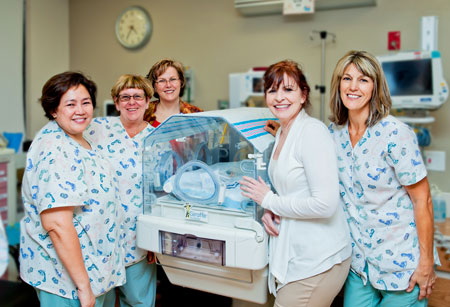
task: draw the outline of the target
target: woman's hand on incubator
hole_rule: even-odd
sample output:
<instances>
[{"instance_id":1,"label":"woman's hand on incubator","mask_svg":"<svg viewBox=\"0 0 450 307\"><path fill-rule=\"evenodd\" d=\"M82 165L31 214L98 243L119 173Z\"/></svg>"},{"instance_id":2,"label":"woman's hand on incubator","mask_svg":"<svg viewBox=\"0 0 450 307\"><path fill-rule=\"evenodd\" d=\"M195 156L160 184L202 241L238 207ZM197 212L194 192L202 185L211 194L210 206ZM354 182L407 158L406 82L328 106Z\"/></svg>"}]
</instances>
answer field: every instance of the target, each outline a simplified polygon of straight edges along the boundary
<instances>
[{"instance_id":1,"label":"woman's hand on incubator","mask_svg":"<svg viewBox=\"0 0 450 307\"><path fill-rule=\"evenodd\" d=\"M241 187L242 193L242 195L251 199L257 203L257 204L261 205L263 201L266 194L270 191L270 187L263 181L261 177L259 177L257 181L253 178L244 175L241 181L239 181Z\"/></svg>"},{"instance_id":2,"label":"woman's hand on incubator","mask_svg":"<svg viewBox=\"0 0 450 307\"><path fill-rule=\"evenodd\" d=\"M150 264L156 263L156 257L154 253L150 251L147 254L147 263Z\"/></svg>"},{"instance_id":3,"label":"woman's hand on incubator","mask_svg":"<svg viewBox=\"0 0 450 307\"><path fill-rule=\"evenodd\" d=\"M278 129L279 129L280 125L280 123L274 120L268 120L265 124L264 128L263 129L272 135L275 136Z\"/></svg>"},{"instance_id":4,"label":"woman's hand on incubator","mask_svg":"<svg viewBox=\"0 0 450 307\"><path fill-rule=\"evenodd\" d=\"M267 233L271 236L278 236L279 234L278 226L276 226L280 224L280 217L269 210L265 210L262 220L265 229Z\"/></svg>"}]
</instances>

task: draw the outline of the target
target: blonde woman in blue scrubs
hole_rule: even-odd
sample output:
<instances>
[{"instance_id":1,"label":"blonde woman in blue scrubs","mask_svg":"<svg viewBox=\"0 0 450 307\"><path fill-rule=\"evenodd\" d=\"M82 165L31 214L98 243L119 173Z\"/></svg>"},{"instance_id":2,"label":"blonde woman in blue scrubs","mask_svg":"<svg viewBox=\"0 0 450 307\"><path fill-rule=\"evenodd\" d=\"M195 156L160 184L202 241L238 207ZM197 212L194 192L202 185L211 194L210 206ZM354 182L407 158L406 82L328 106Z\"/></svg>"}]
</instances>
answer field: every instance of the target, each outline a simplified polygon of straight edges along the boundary
<instances>
[{"instance_id":1,"label":"blonde woman in blue scrubs","mask_svg":"<svg viewBox=\"0 0 450 307\"><path fill-rule=\"evenodd\" d=\"M113 117L95 118L85 134L86 138L92 142L97 150L101 151L106 156L113 166L118 183L125 219L123 235L127 245L125 259L127 283L117 289L120 306L154 306L156 293L156 266L151 252L149 264L147 260L147 251L141 249L136 246L136 226L137 216L143 213L143 193L142 170L143 140L154 128L148 123L144 121L144 115L149 105L149 101L153 94L153 88L148 80L138 75L125 74L121 76L111 90L111 95L115 103L116 108L120 113L120 117ZM106 297L105 306L114 306L115 300L115 292L111 291Z\"/></svg>"},{"instance_id":2,"label":"blonde woman in blue scrubs","mask_svg":"<svg viewBox=\"0 0 450 307\"><path fill-rule=\"evenodd\" d=\"M351 234L353 248L351 270L345 285L344 306L348 307L381 306L426 306L436 279L434 268L435 261L439 262L433 246L433 210L425 166L421 156L416 137L411 128L389 114L391 103L390 94L382 68L374 56L364 51L350 51L338 61L332 77L330 94L331 122L329 130L334 140L338 158L340 191Z\"/></svg>"}]
</instances>

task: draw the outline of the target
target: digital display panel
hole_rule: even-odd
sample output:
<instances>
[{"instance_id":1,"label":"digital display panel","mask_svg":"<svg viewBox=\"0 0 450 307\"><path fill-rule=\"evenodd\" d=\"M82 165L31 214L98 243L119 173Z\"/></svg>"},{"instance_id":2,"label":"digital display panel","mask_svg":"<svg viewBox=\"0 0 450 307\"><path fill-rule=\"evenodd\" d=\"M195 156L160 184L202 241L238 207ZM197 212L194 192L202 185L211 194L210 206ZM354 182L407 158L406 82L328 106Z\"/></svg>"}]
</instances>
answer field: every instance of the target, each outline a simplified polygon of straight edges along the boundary
<instances>
[{"instance_id":1,"label":"digital display panel","mask_svg":"<svg viewBox=\"0 0 450 307\"><path fill-rule=\"evenodd\" d=\"M263 81L262 77L254 77L252 81L252 86L254 94L255 93L262 93L264 92Z\"/></svg>"},{"instance_id":2,"label":"digital display panel","mask_svg":"<svg viewBox=\"0 0 450 307\"><path fill-rule=\"evenodd\" d=\"M411 60L387 62L383 62L382 65L391 95L392 96L403 96L426 95L433 95L432 64L431 59L422 59L418 60Z\"/></svg>"}]
</instances>

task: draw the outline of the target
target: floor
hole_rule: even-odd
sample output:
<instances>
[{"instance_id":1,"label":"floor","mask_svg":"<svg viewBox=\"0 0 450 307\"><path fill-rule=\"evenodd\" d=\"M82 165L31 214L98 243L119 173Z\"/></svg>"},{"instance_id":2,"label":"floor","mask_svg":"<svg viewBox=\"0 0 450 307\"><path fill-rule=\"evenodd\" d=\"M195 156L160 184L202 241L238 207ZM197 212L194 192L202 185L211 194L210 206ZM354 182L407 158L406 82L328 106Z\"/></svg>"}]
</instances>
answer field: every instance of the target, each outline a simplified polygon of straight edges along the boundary
<instances>
[{"instance_id":1,"label":"floor","mask_svg":"<svg viewBox=\"0 0 450 307\"><path fill-rule=\"evenodd\" d=\"M10 248L10 255L9 264L7 272L0 281L0 301L2 307L39 307L39 302L36 295L34 288L27 284L21 281L18 275L18 262L15 260L18 259L18 248Z\"/></svg>"},{"instance_id":2,"label":"floor","mask_svg":"<svg viewBox=\"0 0 450 307\"><path fill-rule=\"evenodd\" d=\"M170 283L161 266L157 266L158 283L157 288L157 296L156 307L176 306L197 307L209 306L220 307L228 307L232 306L233 301L231 298L217 295L188 288L177 286Z\"/></svg>"}]
</instances>

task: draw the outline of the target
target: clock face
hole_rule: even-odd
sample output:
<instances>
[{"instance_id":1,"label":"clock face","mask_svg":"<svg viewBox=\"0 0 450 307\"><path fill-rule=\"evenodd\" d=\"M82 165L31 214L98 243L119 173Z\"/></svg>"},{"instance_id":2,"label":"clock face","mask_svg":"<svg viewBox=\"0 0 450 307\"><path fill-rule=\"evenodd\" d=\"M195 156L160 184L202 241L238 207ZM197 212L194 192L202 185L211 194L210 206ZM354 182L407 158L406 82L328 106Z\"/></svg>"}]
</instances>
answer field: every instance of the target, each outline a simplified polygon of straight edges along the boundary
<instances>
[{"instance_id":1,"label":"clock face","mask_svg":"<svg viewBox=\"0 0 450 307\"><path fill-rule=\"evenodd\" d=\"M151 19L149 15L142 7L133 6L124 10L119 16L116 21L116 36L119 42L126 48L133 49L141 47L147 43L151 35L152 29L152 24Z\"/></svg>"}]
</instances>

